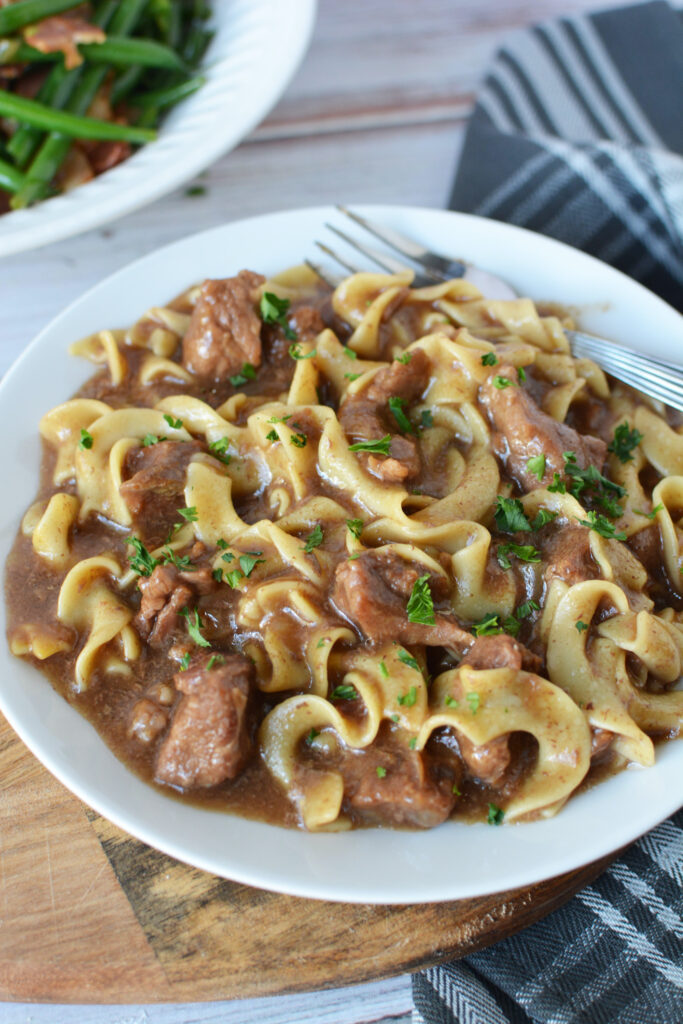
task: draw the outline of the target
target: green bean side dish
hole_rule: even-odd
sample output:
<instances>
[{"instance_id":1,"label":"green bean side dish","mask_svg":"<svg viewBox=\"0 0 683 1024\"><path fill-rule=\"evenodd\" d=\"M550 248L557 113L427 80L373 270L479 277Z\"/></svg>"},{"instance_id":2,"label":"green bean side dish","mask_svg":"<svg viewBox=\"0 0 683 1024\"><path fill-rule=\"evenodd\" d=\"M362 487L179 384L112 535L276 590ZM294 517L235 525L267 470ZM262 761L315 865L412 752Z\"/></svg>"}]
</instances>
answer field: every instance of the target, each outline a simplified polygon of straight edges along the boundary
<instances>
[{"instance_id":1,"label":"green bean side dish","mask_svg":"<svg viewBox=\"0 0 683 1024\"><path fill-rule=\"evenodd\" d=\"M212 10L204 0L72 0L17 0L0 8L0 213L21 209L81 184L127 158L134 147L156 139L156 130L165 112L205 84L197 70L213 36L206 24Z\"/></svg>"}]
</instances>

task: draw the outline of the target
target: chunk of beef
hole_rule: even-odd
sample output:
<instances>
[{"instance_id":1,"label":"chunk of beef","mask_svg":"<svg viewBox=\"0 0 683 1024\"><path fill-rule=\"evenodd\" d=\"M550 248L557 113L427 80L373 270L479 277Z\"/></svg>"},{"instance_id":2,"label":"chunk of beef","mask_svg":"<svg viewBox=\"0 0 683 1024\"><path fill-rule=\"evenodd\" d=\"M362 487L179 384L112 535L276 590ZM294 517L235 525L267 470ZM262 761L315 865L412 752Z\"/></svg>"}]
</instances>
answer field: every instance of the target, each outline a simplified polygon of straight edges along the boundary
<instances>
[{"instance_id":1,"label":"chunk of beef","mask_svg":"<svg viewBox=\"0 0 683 1024\"><path fill-rule=\"evenodd\" d=\"M132 153L132 148L129 142L122 141L101 141L88 150L88 160L95 174L100 174L110 169L129 158Z\"/></svg>"},{"instance_id":2,"label":"chunk of beef","mask_svg":"<svg viewBox=\"0 0 683 1024\"><path fill-rule=\"evenodd\" d=\"M179 570L174 565L160 565L155 568L149 577L140 579L138 585L142 595L140 609L134 620L138 630L151 646L160 646L169 637L180 623L179 614L183 608L193 606L198 596L211 592L217 586L208 566L193 571Z\"/></svg>"},{"instance_id":3,"label":"chunk of beef","mask_svg":"<svg viewBox=\"0 0 683 1024\"><path fill-rule=\"evenodd\" d=\"M318 308L311 306L301 306L292 312L289 318L292 327L300 340L309 339L315 337L325 329L325 324Z\"/></svg>"},{"instance_id":4,"label":"chunk of beef","mask_svg":"<svg viewBox=\"0 0 683 1024\"><path fill-rule=\"evenodd\" d=\"M657 525L652 524L630 536L627 542L632 551L652 577L658 578L662 571L661 534Z\"/></svg>"},{"instance_id":5,"label":"chunk of beef","mask_svg":"<svg viewBox=\"0 0 683 1024\"><path fill-rule=\"evenodd\" d=\"M157 546L165 540L173 524L179 520L177 509L185 507L184 491L188 464L193 456L203 449L199 442L178 442L164 441L156 444L129 450L123 468L125 480L120 488L120 492L133 516L137 530L147 544Z\"/></svg>"},{"instance_id":6,"label":"chunk of beef","mask_svg":"<svg viewBox=\"0 0 683 1024\"><path fill-rule=\"evenodd\" d=\"M146 697L136 702L132 710L127 731L128 738L134 738L146 745L151 743L167 725L167 712L161 708L151 700Z\"/></svg>"},{"instance_id":7,"label":"chunk of beef","mask_svg":"<svg viewBox=\"0 0 683 1024\"><path fill-rule=\"evenodd\" d=\"M389 457L369 455L366 461L367 468L375 475L387 482L398 483L417 476L420 470L420 461L417 443L412 439L397 433L397 422L388 405L389 398L398 397L408 404L418 399L426 388L429 377L429 361L423 350L416 348L409 363L403 364L397 361L379 371L364 392L348 397L341 407L339 417L346 434L354 443L363 440L377 440L388 433L392 436Z\"/></svg>"},{"instance_id":8,"label":"chunk of beef","mask_svg":"<svg viewBox=\"0 0 683 1024\"><path fill-rule=\"evenodd\" d=\"M495 635L477 637L463 659L460 664L469 666L475 669L480 670L507 668L537 672L541 664L541 659L508 634L501 633Z\"/></svg>"},{"instance_id":9,"label":"chunk of beef","mask_svg":"<svg viewBox=\"0 0 683 1024\"><path fill-rule=\"evenodd\" d=\"M555 472L562 475L564 470L563 451L575 452L578 465L583 468L593 464L599 469L604 463L607 451L605 441L589 435L581 435L572 428L555 420L542 411L530 395L520 387L514 385L499 389L493 383L494 377L490 376L480 389L479 398L494 428L493 442L496 453L504 464L507 471L525 492L551 483ZM527 460L541 454L545 454L545 472L542 480L527 469ZM497 374L515 382L517 372L511 367L502 365Z\"/></svg>"},{"instance_id":10,"label":"chunk of beef","mask_svg":"<svg viewBox=\"0 0 683 1024\"><path fill-rule=\"evenodd\" d=\"M409 621L406 609L415 582L425 573L423 567L416 563L409 563L397 555L385 552L366 551L357 559L340 563L336 569L333 601L344 616L351 621L370 639L379 643L394 639L406 644L420 644L449 647L461 652L471 645L472 637L448 614L435 613L435 625L426 625ZM448 586L443 577L431 575L429 585L434 600L442 600L446 597Z\"/></svg>"},{"instance_id":11,"label":"chunk of beef","mask_svg":"<svg viewBox=\"0 0 683 1024\"><path fill-rule=\"evenodd\" d=\"M448 818L455 802L452 786L447 780L433 777L421 753L408 750L380 740L361 752L347 752L341 765L345 786L345 803L349 810L357 817L368 823L393 827L432 828Z\"/></svg>"},{"instance_id":12,"label":"chunk of beef","mask_svg":"<svg viewBox=\"0 0 683 1024\"><path fill-rule=\"evenodd\" d=\"M45 18L24 31L25 39L30 45L44 54L63 53L65 68L70 70L78 66L84 61L78 49L78 44L97 43L105 42L106 33L99 27L90 23L76 13L66 13Z\"/></svg>"},{"instance_id":13,"label":"chunk of beef","mask_svg":"<svg viewBox=\"0 0 683 1024\"><path fill-rule=\"evenodd\" d=\"M266 279L261 275L243 269L236 277L218 280L206 280L201 287L200 294L183 341L183 365L193 374L218 380L238 372L246 362L258 367L261 361L261 321L256 309L258 290Z\"/></svg>"},{"instance_id":14,"label":"chunk of beef","mask_svg":"<svg viewBox=\"0 0 683 1024\"><path fill-rule=\"evenodd\" d=\"M210 668L202 667L176 674L174 678L176 688L184 694L174 714L169 731L162 743L158 753L155 776L158 781L182 789L215 786L227 779L235 778L242 770L251 752L252 744L249 723L249 702L254 670L251 662L241 655L226 655L223 663Z\"/></svg>"},{"instance_id":15,"label":"chunk of beef","mask_svg":"<svg viewBox=\"0 0 683 1024\"><path fill-rule=\"evenodd\" d=\"M600 576L600 571L593 559L590 546L590 531L583 528L570 526L560 530L552 531L544 543L544 559L548 562L544 575L547 582L555 578L561 579L569 586Z\"/></svg>"},{"instance_id":16,"label":"chunk of beef","mask_svg":"<svg viewBox=\"0 0 683 1024\"><path fill-rule=\"evenodd\" d=\"M476 745L462 733L457 733L457 740L462 758L466 765L469 773L477 780L491 786L499 786L503 782L510 763L509 734L502 735L484 744Z\"/></svg>"}]
</instances>

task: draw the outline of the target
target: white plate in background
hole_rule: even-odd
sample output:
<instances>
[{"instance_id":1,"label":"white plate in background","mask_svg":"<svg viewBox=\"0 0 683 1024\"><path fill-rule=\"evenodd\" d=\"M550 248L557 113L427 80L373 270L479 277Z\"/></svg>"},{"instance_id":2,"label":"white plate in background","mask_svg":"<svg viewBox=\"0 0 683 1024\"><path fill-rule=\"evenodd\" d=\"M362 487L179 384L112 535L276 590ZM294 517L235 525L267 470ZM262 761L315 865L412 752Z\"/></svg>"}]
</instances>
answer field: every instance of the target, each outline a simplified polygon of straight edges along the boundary
<instances>
[{"instance_id":1,"label":"white plate in background","mask_svg":"<svg viewBox=\"0 0 683 1024\"><path fill-rule=\"evenodd\" d=\"M137 838L187 863L247 884L301 896L364 903L418 903L471 897L531 884L581 866L627 844L674 812L683 801L683 741L658 745L656 766L627 770L575 798L552 820L498 827L452 821L425 833L374 829L317 835L284 829L185 804L146 785L117 760L87 721L54 691L39 672L0 647L0 708L19 735L46 767L82 800ZM0 504L0 557L5 560L26 507L35 499L40 453L37 423L47 409L67 399L92 373L92 365L66 355L70 342L97 329L130 325L151 305L161 304L202 278L227 276L245 267L270 275L315 254L314 239L324 237L326 220L342 225L343 217L333 208L314 208L262 216L215 228L160 249L111 276L65 310L40 334L0 384L0 428L6 441L0 448L0 474L6 499ZM670 306L617 271L561 243L509 225L451 212L406 207L357 207L362 212L436 249L464 257L506 278L521 294L586 310L580 326L676 362L683 350L683 320Z\"/></svg>"},{"instance_id":2,"label":"white plate in background","mask_svg":"<svg viewBox=\"0 0 683 1024\"><path fill-rule=\"evenodd\" d=\"M29 250L94 228L149 203L194 177L242 140L262 120L279 99L299 65L309 44L315 20L316 0L213 0L210 24L216 33L201 66L207 82L200 90L173 108L162 123L157 140L138 149L129 160L67 193L46 200L30 208L0 215L0 256Z\"/></svg>"}]
</instances>

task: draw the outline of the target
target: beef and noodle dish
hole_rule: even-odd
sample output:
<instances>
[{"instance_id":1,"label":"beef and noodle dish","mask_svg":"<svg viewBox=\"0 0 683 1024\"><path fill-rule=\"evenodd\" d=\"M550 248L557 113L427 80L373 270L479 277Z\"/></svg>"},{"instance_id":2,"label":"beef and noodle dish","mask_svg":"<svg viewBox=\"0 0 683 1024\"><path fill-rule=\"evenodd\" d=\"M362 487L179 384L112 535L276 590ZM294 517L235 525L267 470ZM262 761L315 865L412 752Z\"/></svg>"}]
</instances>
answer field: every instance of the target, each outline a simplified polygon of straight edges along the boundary
<instances>
[{"instance_id":1,"label":"beef and noodle dish","mask_svg":"<svg viewBox=\"0 0 683 1024\"><path fill-rule=\"evenodd\" d=\"M373 825L428 829L454 816L497 824L555 814L578 788L628 764L653 765L656 740L677 736L682 718L683 604L680 549L683 506L683 430L660 408L606 377L593 362L571 357L562 314L529 301L490 301L462 279L415 290L410 275L351 275L332 292L304 267L268 280L251 270L196 286L165 306L152 308L130 329L103 330L70 349L100 367L75 397L46 413L40 423L45 456L39 497L26 513L7 567L11 651L41 668L61 694L90 720L120 759L150 783L202 805L311 831Z\"/></svg>"}]
</instances>

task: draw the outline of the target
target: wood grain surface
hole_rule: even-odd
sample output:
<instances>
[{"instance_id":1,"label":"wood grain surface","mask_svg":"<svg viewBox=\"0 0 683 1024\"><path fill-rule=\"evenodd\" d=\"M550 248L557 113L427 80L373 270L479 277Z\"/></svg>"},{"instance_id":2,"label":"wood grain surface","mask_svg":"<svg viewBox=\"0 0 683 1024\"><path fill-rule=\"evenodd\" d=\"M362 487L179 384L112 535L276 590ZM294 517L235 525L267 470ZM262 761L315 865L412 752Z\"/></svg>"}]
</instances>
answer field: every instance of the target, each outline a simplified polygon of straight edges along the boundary
<instances>
[{"instance_id":1,"label":"wood grain surface","mask_svg":"<svg viewBox=\"0 0 683 1024\"><path fill-rule=\"evenodd\" d=\"M262 996L356 983L389 976L468 953L501 939L557 908L603 869L607 860L533 887L478 899L438 904L388 907L329 903L289 897L243 886L182 864L128 836L74 798L35 759L0 718L0 778L4 781L0 810L0 1000L112 1002L196 1001Z\"/></svg>"}]
</instances>

